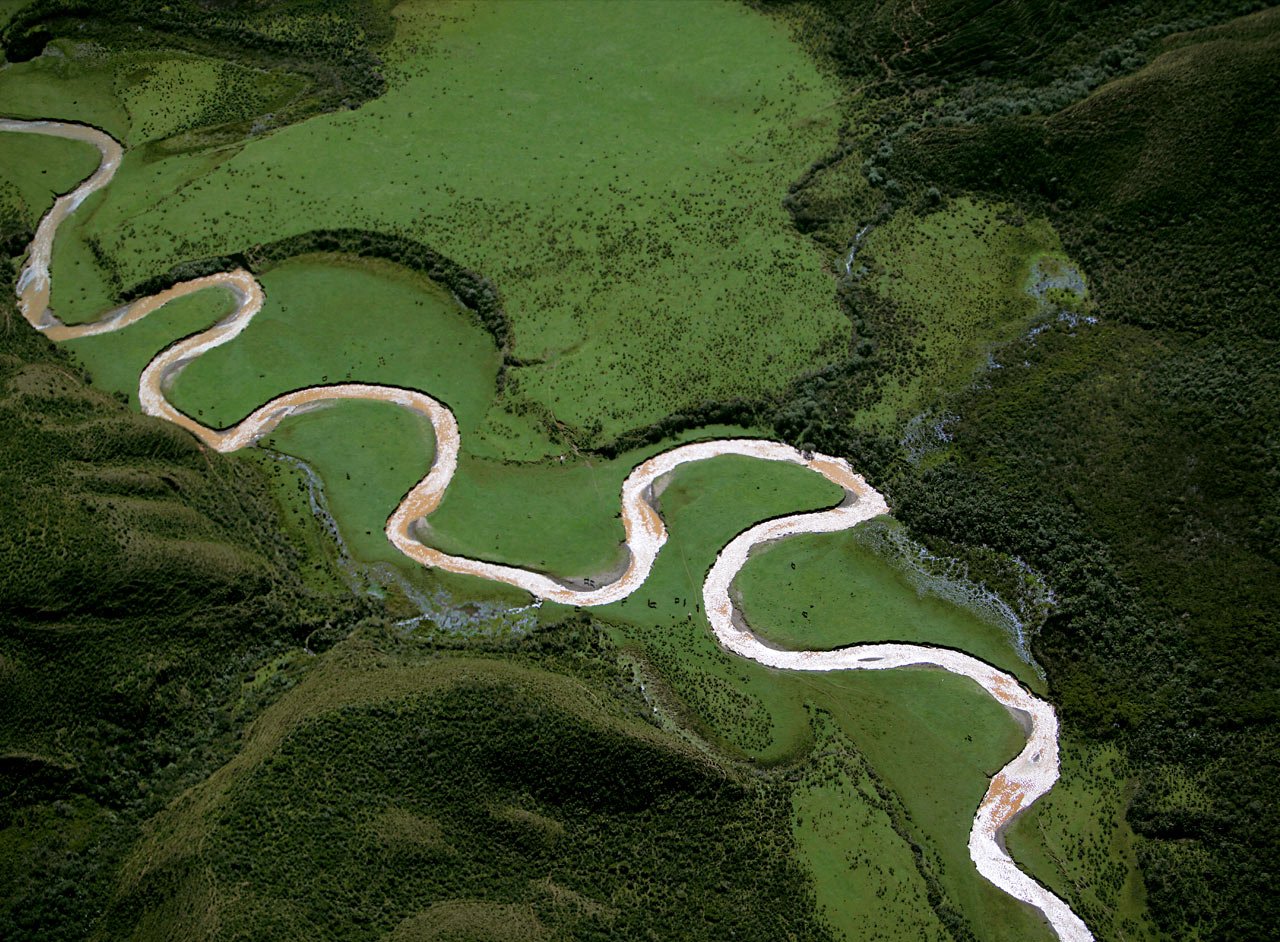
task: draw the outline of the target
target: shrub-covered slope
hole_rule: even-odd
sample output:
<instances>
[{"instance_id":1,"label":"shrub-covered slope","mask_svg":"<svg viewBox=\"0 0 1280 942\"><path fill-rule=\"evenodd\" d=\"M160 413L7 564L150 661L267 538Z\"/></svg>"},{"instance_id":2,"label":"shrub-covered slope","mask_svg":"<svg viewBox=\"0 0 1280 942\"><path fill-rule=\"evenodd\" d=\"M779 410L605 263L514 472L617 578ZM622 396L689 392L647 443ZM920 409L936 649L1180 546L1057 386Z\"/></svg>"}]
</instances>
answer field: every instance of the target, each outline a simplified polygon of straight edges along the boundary
<instances>
[{"instance_id":1,"label":"shrub-covered slope","mask_svg":"<svg viewBox=\"0 0 1280 942\"><path fill-rule=\"evenodd\" d=\"M976 559L994 547L1043 573L1059 601L1035 643L1070 735L1119 744L1135 764L1130 808L1152 913L1169 937L1260 938L1271 934L1277 914L1269 881L1280 836L1275 790L1280 559L1276 557L1280 406L1275 204L1280 147L1274 103L1280 88L1280 16L1273 10L1233 19L1236 8L1205 4L1044 4L1037 35L1059 36L1062 23L1075 29L1033 65L1019 15L991 24L982 12L957 26L961 2L882 7L863 39L876 68L827 44L864 21L847 5L789 4L784 11L815 52L868 92L859 104L879 130L851 135L832 163L801 181L790 199L799 224L832 246L852 237L832 184L844 163L860 159L871 190L846 185L847 205L862 207L860 221L934 213L963 197L1008 201L1022 214L1048 217L1087 281L1090 300L1065 311L1050 303L1039 328L995 350L971 382L936 385L918 423L869 430L848 417L875 405L888 376L914 369L909 320L856 271L841 286L864 353L842 369L801 383L779 413L779 431L850 455L892 494L897 515L936 547ZM938 283L939 304L955 302L953 288ZM893 44L873 24L894 23ZM937 429L921 449L920 424Z\"/></svg>"},{"instance_id":2,"label":"shrub-covered slope","mask_svg":"<svg viewBox=\"0 0 1280 942\"><path fill-rule=\"evenodd\" d=\"M1044 119L1009 117L977 125L929 128L904 138L889 166L903 169L903 177L953 188L1015 194L1049 204L1070 253L1082 262L1097 286L1097 298L1105 313L1142 325L1203 333L1236 329L1272 340L1280 339L1277 299L1280 277L1273 262L1280 253L1280 226L1272 209L1276 186L1273 172L1280 160L1275 103L1280 94L1280 17L1271 12L1164 41L1165 50L1141 71L1107 84L1086 99Z\"/></svg>"},{"instance_id":3,"label":"shrub-covered slope","mask_svg":"<svg viewBox=\"0 0 1280 942\"><path fill-rule=\"evenodd\" d=\"M654 938L824 939L806 877L791 858L789 793L753 782L636 717L648 708L607 693L611 653L594 642L590 625L573 621L490 659L403 648L394 654L360 638L336 646L306 680L265 712L247 733L239 756L157 818L128 862L102 938L152 938L174 930L207 939Z\"/></svg>"},{"instance_id":4,"label":"shrub-covered slope","mask_svg":"<svg viewBox=\"0 0 1280 942\"><path fill-rule=\"evenodd\" d=\"M130 413L121 403L95 390L10 308L0 339L0 519L0 675L5 689L0 701L0 819L2 823L0 934L8 938L76 938L82 936L112 864L132 827L182 785L203 775L233 743L231 691L238 691L244 665L297 642L330 620L352 620L360 604L305 591L298 574L303 558L284 537L274 498L254 467L209 453L167 424Z\"/></svg>"}]
</instances>

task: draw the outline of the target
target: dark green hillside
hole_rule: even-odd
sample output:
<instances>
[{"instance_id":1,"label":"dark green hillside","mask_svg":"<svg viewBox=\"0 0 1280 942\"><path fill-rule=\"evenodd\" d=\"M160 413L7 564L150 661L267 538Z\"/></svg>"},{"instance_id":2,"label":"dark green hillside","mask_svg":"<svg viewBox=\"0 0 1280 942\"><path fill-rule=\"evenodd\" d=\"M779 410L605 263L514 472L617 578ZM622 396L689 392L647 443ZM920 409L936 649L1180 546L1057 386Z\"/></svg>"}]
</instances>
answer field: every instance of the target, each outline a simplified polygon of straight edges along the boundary
<instances>
[{"instance_id":1,"label":"dark green hillside","mask_svg":"<svg viewBox=\"0 0 1280 942\"><path fill-rule=\"evenodd\" d=\"M823 0L799 4L784 0L764 6L801 7L805 37L843 72L855 78L888 78L908 81L931 73L960 76L1009 72L1023 69L1029 61L1045 57L1072 32L1081 14L1063 0L951 0L947 2L875 2L871 0Z\"/></svg>"},{"instance_id":2,"label":"dark green hillside","mask_svg":"<svg viewBox=\"0 0 1280 942\"><path fill-rule=\"evenodd\" d=\"M251 466L208 453L163 422L141 418L96 390L11 310L0 336L0 519L0 683L0 900L0 937L82 938L116 859L139 821L223 759L234 745L233 712L245 668L291 646L331 620L353 622L359 604L305 590L298 576L303 557L282 536L281 520L265 481Z\"/></svg>"},{"instance_id":3,"label":"dark green hillside","mask_svg":"<svg viewBox=\"0 0 1280 942\"><path fill-rule=\"evenodd\" d=\"M382 653L366 641L352 640L332 650L310 678L261 715L236 759L161 815L125 865L120 893L99 937L149 939L170 931L207 939L650 938L826 939L813 915L812 890L791 860L789 793L750 782L635 717L645 704L624 705L592 682L528 666L518 647L488 660L419 652ZM561 669L590 664L590 627L563 627Z\"/></svg>"},{"instance_id":4,"label":"dark green hillside","mask_svg":"<svg viewBox=\"0 0 1280 942\"><path fill-rule=\"evenodd\" d=\"M1280 164L1280 133L1275 104L1280 97L1280 15L1273 10L1192 35L1166 39L1166 50L1137 74L1110 83L1083 101L1047 118L1003 118L984 125L928 128L903 139L891 164L903 180L1018 196L1049 205L1070 253L1082 262L1097 285L1097 298L1106 314L1146 326L1204 333L1234 328L1272 340L1280 339L1277 299L1280 277L1274 261L1280 254L1280 225L1274 211L1275 167Z\"/></svg>"},{"instance_id":5,"label":"dark green hillside","mask_svg":"<svg viewBox=\"0 0 1280 942\"><path fill-rule=\"evenodd\" d=\"M1019 90L1034 89L1039 93L1026 111L1044 111L1049 98L1071 84L1087 91L1111 77L1129 72L1146 62L1162 36L1223 21L1262 8L1256 1L1230 4L1201 0L912 0L751 0L753 6L785 15L800 40L833 69L880 97L907 91L919 95L914 102L895 102L908 108L915 103L935 112L973 113L983 97L1008 99Z\"/></svg>"},{"instance_id":6,"label":"dark green hillside","mask_svg":"<svg viewBox=\"0 0 1280 942\"><path fill-rule=\"evenodd\" d=\"M1170 937L1269 938L1279 914L1271 884L1279 845L1276 676L1280 666L1279 447L1280 281L1277 276L1280 143L1280 11L1232 19L1230 6L1044 4L1044 29L1023 30L1025 5L993 5L1012 15L983 32L984 13L949 31L963 4L912 4L929 15L913 20L905 4L882 10L904 45L892 56L875 28L864 34L876 68L821 43L861 24L845 5L790 5L785 11L816 52L868 90L878 130L844 145L874 184L871 197L850 188L847 199L870 222L894 213L925 216L963 195L1010 202L1026 217L1047 216L1088 281L1090 301L1029 337L998 348L972 387L934 389L933 414L953 416L926 456L908 450L905 428L859 428L835 410L872 406L886 377L913 368L913 328L898 309L853 278L841 285L865 352L841 372L802 383L779 414L779 431L851 455L892 495L898 517L946 552L977 555L992 548L1019 556L1045 575L1060 601L1034 643L1071 734L1121 745L1135 764L1129 818L1141 837L1139 852L1153 916ZM801 182L791 199L798 222L837 247L835 180L840 161ZM1032 37L1062 36L1063 23L1076 30L1045 53L1053 75L1030 65ZM927 42L910 29L940 28Z\"/></svg>"}]
</instances>

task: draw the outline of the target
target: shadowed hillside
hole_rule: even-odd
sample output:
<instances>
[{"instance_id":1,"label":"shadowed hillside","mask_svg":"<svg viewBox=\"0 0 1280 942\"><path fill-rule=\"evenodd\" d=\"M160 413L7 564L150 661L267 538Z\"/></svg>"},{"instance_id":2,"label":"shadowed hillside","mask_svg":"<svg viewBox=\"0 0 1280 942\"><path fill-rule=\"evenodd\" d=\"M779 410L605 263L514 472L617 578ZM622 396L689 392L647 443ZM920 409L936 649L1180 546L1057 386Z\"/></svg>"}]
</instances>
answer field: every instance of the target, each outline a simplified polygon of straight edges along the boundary
<instances>
[{"instance_id":1,"label":"shadowed hillside","mask_svg":"<svg viewBox=\"0 0 1280 942\"><path fill-rule=\"evenodd\" d=\"M165 423L131 414L119 402L90 388L69 361L29 328L11 308L0 342L0 417L6 430L0 456L0 619L0 670L6 693L0 700L0 810L10 848L0 869L5 896L0 925L6 938L30 937L36 926L58 938L79 938L131 828L183 784L200 778L234 746L233 707L244 666L297 643L329 622L353 622L362 605L303 588L301 551L284 538L282 520L258 470L209 452ZM21 853L27 840L36 841L39 853Z\"/></svg>"},{"instance_id":2,"label":"shadowed hillside","mask_svg":"<svg viewBox=\"0 0 1280 942\"><path fill-rule=\"evenodd\" d=\"M1280 828L1274 808L1279 525L1276 491L1280 309L1277 298L1279 140L1274 103L1280 90L1280 15L1272 10L1238 18L1210 4L1043 4L1037 29L1024 4L994 5L962 22L963 3L899 4L879 9L861 43L836 48L827 41L864 23L849 5L784 4L781 10L814 51L870 96L861 103L877 130L851 131L841 150L797 184L790 199L797 223L833 249L852 237L845 206L861 207L859 221L926 233L973 197L1005 205L1006 226L1047 218L1087 287L1087 298L1054 296L1035 327L1016 341L992 344L986 366L959 383L936 385L916 421L861 426L837 416L870 407L920 361L909 269L868 241L868 261L839 287L865 352L841 371L800 383L779 413L778 429L824 450L843 449L895 498L897 515L940 551L976 560L995 549L1026 561L1052 584L1059 603L1034 642L1071 735L1122 745L1136 764L1130 808L1153 916L1170 937L1261 938L1277 918L1269 885ZM931 286L944 308L967 303L945 282ZM1039 37L1057 37L1041 69L1031 64ZM917 427L938 429L922 447ZM862 158L857 178L840 168Z\"/></svg>"},{"instance_id":3,"label":"shadowed hillside","mask_svg":"<svg viewBox=\"0 0 1280 942\"><path fill-rule=\"evenodd\" d=\"M497 659L384 652L355 639L332 650L311 677L265 712L248 731L241 754L156 819L124 867L121 889L101 938L150 938L176 930L195 938L573 939L657 938L826 939L812 914L812 894L800 869L788 860L790 804L785 791L755 785L628 713L644 705L615 700L594 683L524 665L519 647ZM586 625L553 630L539 641L543 665L553 647L563 647L559 667L590 668L591 628Z\"/></svg>"}]
</instances>

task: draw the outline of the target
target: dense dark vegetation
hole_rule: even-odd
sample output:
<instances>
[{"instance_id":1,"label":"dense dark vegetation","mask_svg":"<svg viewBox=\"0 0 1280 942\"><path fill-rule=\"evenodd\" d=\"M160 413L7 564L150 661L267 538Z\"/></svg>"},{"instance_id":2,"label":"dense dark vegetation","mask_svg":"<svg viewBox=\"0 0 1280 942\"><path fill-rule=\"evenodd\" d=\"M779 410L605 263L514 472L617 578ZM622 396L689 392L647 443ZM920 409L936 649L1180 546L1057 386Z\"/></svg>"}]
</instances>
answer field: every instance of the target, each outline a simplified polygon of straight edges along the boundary
<instances>
[{"instance_id":1,"label":"dense dark vegetation","mask_svg":"<svg viewBox=\"0 0 1280 942\"><path fill-rule=\"evenodd\" d=\"M243 0L178 0L162 4L141 0L114 0L108 3L79 0L36 0L15 14L0 34L0 47L8 61L24 61L40 54L49 41L59 38L97 42L116 50L163 47L232 60L257 68L282 69L305 78L310 91L269 117L270 122L279 126L323 111L354 107L380 94L386 88L376 50L391 38L394 26L389 3L379 0L282 1L264 4ZM228 136L247 129L259 114L225 114Z\"/></svg>"},{"instance_id":2,"label":"dense dark vegetation","mask_svg":"<svg viewBox=\"0 0 1280 942\"><path fill-rule=\"evenodd\" d=\"M860 159L876 195L865 222L896 212L925 212L948 197L971 193L1015 203L1024 213L1048 215L1089 278L1100 324L1068 320L997 351L991 369L969 390L937 390L937 412L950 414L948 437L923 458L906 447L905 428L857 429L843 417L875 400L877 376L910 367L910 347L890 305L846 277L840 287L862 355L796 385L776 412L775 427L796 442L850 456L890 493L897 514L920 536L952 549L991 547L1020 556L1045 574L1061 600L1034 644L1073 734L1123 744L1139 771L1140 788L1129 810L1154 917L1170 937L1269 938L1280 914L1271 884L1280 832L1277 808L1276 678L1279 662L1280 420L1277 183L1280 150L1275 103L1280 92L1280 16L1228 3L836 3L773 3L824 62L870 95L873 131L856 130L787 197L798 226L837 251L853 236L831 224L845 207L814 182L843 159ZM1189 781L1207 798L1192 802L1177 793Z\"/></svg>"},{"instance_id":3,"label":"dense dark vegetation","mask_svg":"<svg viewBox=\"0 0 1280 942\"><path fill-rule=\"evenodd\" d=\"M159 834L181 836L145 843L104 928L109 937L172 905L173 898L200 899L188 931L203 937L215 919L222 933L237 938L416 938L447 925L461 938L663 938L824 939L803 873L790 859L790 805L786 791L757 783L660 734L639 718L648 710L640 699L600 696L620 682L613 653L586 618L573 618L523 641L468 645L465 657L370 632L337 646L319 669L264 714L237 760L165 815ZM247 879L254 893L238 900L229 890Z\"/></svg>"},{"instance_id":4,"label":"dense dark vegetation","mask_svg":"<svg viewBox=\"0 0 1280 942\"><path fill-rule=\"evenodd\" d=\"M132 414L117 401L92 389L67 360L27 326L10 306L0 333L0 422L5 430L0 462L0 624L0 680L0 816L7 850L1 860L0 937L82 939L109 883L111 868L141 821L228 756L235 743L234 709L244 667L296 644L332 619L352 623L363 615L363 602L307 591L297 575L304 560L285 538L267 482L250 466L210 453L163 423Z\"/></svg>"}]
</instances>

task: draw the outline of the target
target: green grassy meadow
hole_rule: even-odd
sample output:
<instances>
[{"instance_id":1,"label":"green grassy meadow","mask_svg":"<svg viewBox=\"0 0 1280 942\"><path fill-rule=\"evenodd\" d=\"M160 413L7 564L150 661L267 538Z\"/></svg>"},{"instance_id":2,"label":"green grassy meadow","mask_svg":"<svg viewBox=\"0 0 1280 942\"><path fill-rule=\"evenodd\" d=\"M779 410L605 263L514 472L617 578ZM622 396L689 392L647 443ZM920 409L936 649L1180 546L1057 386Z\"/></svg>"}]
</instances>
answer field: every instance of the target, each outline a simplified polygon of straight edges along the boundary
<instances>
[{"instance_id":1,"label":"green grassy meadow","mask_svg":"<svg viewBox=\"0 0 1280 942\"><path fill-rule=\"evenodd\" d=\"M760 635L785 648L830 649L863 642L896 641L958 648L1014 674L1034 688L1043 686L1030 666L1018 655L1006 631L952 601L918 587L897 561L888 559L865 541L858 530L834 534L805 534L755 552L735 583L746 619Z\"/></svg>"},{"instance_id":2,"label":"green grassy meadow","mask_svg":"<svg viewBox=\"0 0 1280 942\"><path fill-rule=\"evenodd\" d=\"M463 554L481 552L488 558L486 547L499 547L498 561L527 565L565 577L600 574L622 560L617 548L623 537L619 508L622 481L636 463L670 446L661 446L626 455L611 462L580 461L563 466L505 466L475 461L463 476L460 472L458 494L451 489L438 512L429 519L430 534L452 534L452 538L433 544ZM702 576L722 542L710 547L725 532L789 508L805 509L833 505L841 499L839 489L803 468L727 456L675 470L660 501L665 515L701 492L734 495L734 503L700 516L680 514L680 522L690 530L678 544L668 543L661 555L674 554L695 559L684 580L651 579L640 592L679 594L696 602L700 597Z\"/></svg>"},{"instance_id":3,"label":"green grassy meadow","mask_svg":"<svg viewBox=\"0 0 1280 942\"><path fill-rule=\"evenodd\" d=\"M280 70L255 68L224 59L187 52L143 49L111 54L94 44L59 40L53 44L58 54L9 65L0 76L0 109L14 117L74 120L99 126L133 149L160 140L181 148L184 134L199 128L243 120L281 108L302 93L302 81Z\"/></svg>"},{"instance_id":4,"label":"green grassy meadow","mask_svg":"<svg viewBox=\"0 0 1280 942\"><path fill-rule=\"evenodd\" d=\"M935 874L946 900L985 938L1047 938L1036 920L978 876L967 856L968 828L989 776L1021 748L1022 734L1005 712L974 686L937 670L812 676L773 671L729 655L717 646L700 611L701 583L720 547L754 520L832 503L832 486L810 474L790 487L769 486L770 478L782 482L800 469L728 457L682 469L660 498L671 535L647 583L628 600L593 611L616 626L614 635L652 669L658 687L671 697L680 720L725 749L767 766L785 766L814 751L811 706L830 713L836 726L874 768L901 805L901 831L939 856L926 865ZM839 926L855 939L867 909L899 928L894 938L912 938L922 900L906 893L886 870L879 877L902 897L896 905L849 894L854 882L819 881L819 900ZM799 806L840 816L870 813L852 778L816 784L797 799ZM831 832L797 826L796 835L813 870L829 866ZM913 589L900 582L878 586L885 609L918 603ZM977 631L974 638L955 637L962 647L983 636ZM723 463L739 475L736 480L716 466ZM904 873L907 887L917 878ZM807 482L807 495L795 487Z\"/></svg>"},{"instance_id":5,"label":"green grassy meadow","mask_svg":"<svg viewBox=\"0 0 1280 942\"><path fill-rule=\"evenodd\" d=\"M296 259L264 274L261 280L269 301L239 337L193 361L175 381L172 395L175 405L213 427L228 427L274 396L311 385L364 382L403 386L429 392L452 408L465 435L477 427L492 395L499 360L490 338L455 301L430 282L390 265L369 262L349 263L338 257Z\"/></svg>"},{"instance_id":6,"label":"green grassy meadow","mask_svg":"<svg viewBox=\"0 0 1280 942\"><path fill-rule=\"evenodd\" d=\"M425 475L433 460L435 441L430 422L422 416L385 403L352 401L336 403L290 418L262 442L266 447L299 457L311 464L325 483L325 492L330 509L353 556L364 561L404 564L404 557L389 543L383 531L386 520L404 494ZM392 450L369 441L368 430L375 425L384 437L393 438L399 446Z\"/></svg>"},{"instance_id":7,"label":"green grassy meadow","mask_svg":"<svg viewBox=\"0 0 1280 942\"><path fill-rule=\"evenodd\" d=\"M154 356L174 341L206 329L234 310L232 294L221 290L206 290L173 301L125 330L67 341L63 345L92 376L97 387L127 396L136 410L140 374Z\"/></svg>"},{"instance_id":8,"label":"green grassy meadow","mask_svg":"<svg viewBox=\"0 0 1280 942\"><path fill-rule=\"evenodd\" d=\"M31 134L5 133L0 136L0 179L4 182L2 203L13 208L32 229L57 196L70 190L97 168L99 157L97 150L88 144Z\"/></svg>"},{"instance_id":9,"label":"green grassy meadow","mask_svg":"<svg viewBox=\"0 0 1280 942\"><path fill-rule=\"evenodd\" d=\"M935 403L943 391L966 386L984 365L989 350L1023 332L1040 309L1026 289L1033 264L1043 257L1062 258L1061 243L1044 218L1027 218L1013 207L960 198L947 207L921 216L902 212L868 234L857 260L866 267L865 288L892 302L902 323L896 328L912 338L911 365L882 379L880 401L859 416L861 425L890 428Z\"/></svg>"},{"instance_id":10,"label":"green grassy meadow","mask_svg":"<svg viewBox=\"0 0 1280 942\"><path fill-rule=\"evenodd\" d=\"M80 48L67 55L48 57L42 56L25 63L9 63L0 75L0 112L18 118L76 121L97 126L121 140L127 136L129 128L128 112L117 96L112 58L99 55L92 50Z\"/></svg>"},{"instance_id":11,"label":"green grassy meadow","mask_svg":"<svg viewBox=\"0 0 1280 942\"><path fill-rule=\"evenodd\" d=\"M574 8L574 29L559 29L560 7L535 2L510 5L463 4L442 8L407 3L396 9L401 36L386 52L391 88L356 112L322 116L203 157L129 154L110 195L70 225L55 254L55 305L97 311L113 300L112 277L129 286L186 259L240 249L312 227L356 226L404 231L491 278L500 286L515 329L515 354L528 364L512 370L504 407L530 401L601 440L705 399L758 395L838 355L848 333L817 251L790 227L776 196L833 137L836 91L770 21L729 4L593 4ZM77 244L97 238L114 269L105 273L87 262ZM678 8L682 29L667 28Z\"/></svg>"},{"instance_id":12,"label":"green grassy meadow","mask_svg":"<svg viewBox=\"0 0 1280 942\"><path fill-rule=\"evenodd\" d=\"M809 864L820 905L835 929L851 939L882 940L904 939L943 940L951 938L933 909L914 905L929 892L927 883L918 870L907 842L895 827L896 807L883 797L864 758L835 730L828 717L820 714L815 721L820 731L815 741L815 757L793 799L796 838ZM847 904L850 899L866 901L856 908Z\"/></svg>"}]
</instances>

